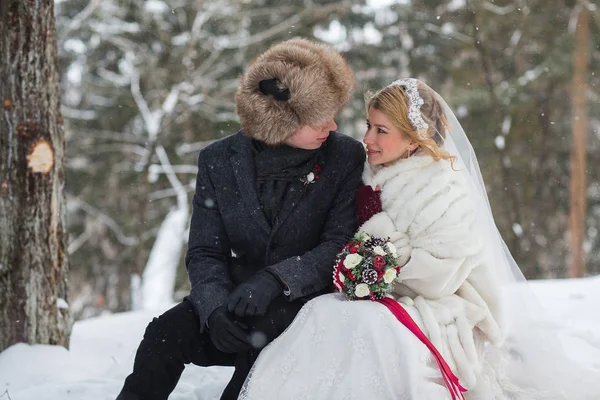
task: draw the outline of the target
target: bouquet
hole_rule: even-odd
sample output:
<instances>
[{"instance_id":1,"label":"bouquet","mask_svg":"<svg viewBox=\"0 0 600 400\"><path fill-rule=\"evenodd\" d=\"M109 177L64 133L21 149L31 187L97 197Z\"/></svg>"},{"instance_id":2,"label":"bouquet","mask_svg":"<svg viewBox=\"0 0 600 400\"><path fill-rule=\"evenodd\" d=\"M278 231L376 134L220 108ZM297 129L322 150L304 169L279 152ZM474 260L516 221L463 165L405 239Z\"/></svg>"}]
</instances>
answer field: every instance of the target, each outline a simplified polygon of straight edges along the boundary
<instances>
[{"instance_id":1,"label":"bouquet","mask_svg":"<svg viewBox=\"0 0 600 400\"><path fill-rule=\"evenodd\" d=\"M343 293L351 300L363 299L380 300L391 292L400 270L395 246L390 240L370 236L364 232L358 232L337 256L333 275L334 285L338 291Z\"/></svg>"}]
</instances>

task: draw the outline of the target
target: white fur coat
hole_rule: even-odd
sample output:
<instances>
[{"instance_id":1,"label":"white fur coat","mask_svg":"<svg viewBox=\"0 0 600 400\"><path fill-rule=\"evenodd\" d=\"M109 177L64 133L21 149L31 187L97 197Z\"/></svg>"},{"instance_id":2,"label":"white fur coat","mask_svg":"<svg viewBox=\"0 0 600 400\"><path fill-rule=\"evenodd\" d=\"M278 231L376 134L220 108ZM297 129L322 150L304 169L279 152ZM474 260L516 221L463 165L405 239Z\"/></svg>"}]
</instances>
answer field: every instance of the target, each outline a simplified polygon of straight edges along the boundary
<instances>
[{"instance_id":1,"label":"white fur coat","mask_svg":"<svg viewBox=\"0 0 600 400\"><path fill-rule=\"evenodd\" d=\"M495 345L501 344L502 336L499 321L500 310L498 289L485 263L483 239L479 231L473 203L468 194L465 172L454 171L447 160L436 161L421 151L406 159L402 159L389 166L381 167L366 165L363 175L364 184L374 187L381 186L382 212L375 215L359 229L373 235L391 239L397 248L402 267L399 276L400 281L394 289L394 297L405 306L415 306L424 322L425 333L457 374L463 384L470 388L474 387L481 369L481 346L486 340Z\"/></svg>"}]
</instances>

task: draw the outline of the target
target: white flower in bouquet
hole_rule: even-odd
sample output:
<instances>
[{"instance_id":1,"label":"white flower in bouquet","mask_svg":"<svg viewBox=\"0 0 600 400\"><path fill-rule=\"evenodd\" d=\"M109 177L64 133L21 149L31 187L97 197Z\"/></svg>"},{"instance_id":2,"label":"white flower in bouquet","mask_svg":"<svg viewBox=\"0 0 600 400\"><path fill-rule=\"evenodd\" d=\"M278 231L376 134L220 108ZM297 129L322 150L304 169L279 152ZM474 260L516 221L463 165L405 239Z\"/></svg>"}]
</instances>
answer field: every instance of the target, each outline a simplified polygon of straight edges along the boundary
<instances>
[{"instance_id":1,"label":"white flower in bouquet","mask_svg":"<svg viewBox=\"0 0 600 400\"><path fill-rule=\"evenodd\" d=\"M389 268L384 274L383 278L385 283L389 284L392 283L397 276L397 273L395 269L393 268Z\"/></svg>"},{"instance_id":2,"label":"white flower in bouquet","mask_svg":"<svg viewBox=\"0 0 600 400\"><path fill-rule=\"evenodd\" d=\"M385 256L386 254L384 250L381 246L375 246L373 250L374 253L381 256Z\"/></svg>"},{"instance_id":3,"label":"white flower in bouquet","mask_svg":"<svg viewBox=\"0 0 600 400\"><path fill-rule=\"evenodd\" d=\"M386 246L387 246L388 251L392 254L393 257L397 257L397 250L395 246L392 242L387 242Z\"/></svg>"},{"instance_id":4,"label":"white flower in bouquet","mask_svg":"<svg viewBox=\"0 0 600 400\"><path fill-rule=\"evenodd\" d=\"M348 254L344 260L344 266L348 269L352 269L359 265L363 259L364 258L360 255L355 253L353 254Z\"/></svg>"},{"instance_id":5,"label":"white flower in bouquet","mask_svg":"<svg viewBox=\"0 0 600 400\"><path fill-rule=\"evenodd\" d=\"M355 288L355 295L360 298L368 296L370 294L370 290L368 285L364 283L359 283Z\"/></svg>"}]
</instances>

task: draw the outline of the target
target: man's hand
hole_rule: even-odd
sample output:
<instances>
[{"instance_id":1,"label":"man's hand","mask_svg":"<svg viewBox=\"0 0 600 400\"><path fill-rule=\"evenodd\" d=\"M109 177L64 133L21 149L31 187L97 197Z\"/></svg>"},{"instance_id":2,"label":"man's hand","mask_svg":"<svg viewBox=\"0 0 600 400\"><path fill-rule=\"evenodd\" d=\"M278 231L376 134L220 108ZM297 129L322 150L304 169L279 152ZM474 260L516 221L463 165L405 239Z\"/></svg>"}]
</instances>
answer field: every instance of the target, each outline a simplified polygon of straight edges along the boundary
<instances>
[{"instance_id":1,"label":"man's hand","mask_svg":"<svg viewBox=\"0 0 600 400\"><path fill-rule=\"evenodd\" d=\"M250 348L248 332L245 330L248 328L241 323L233 320L227 311L226 306L221 306L211 313L208 319L208 329L211 340L217 349L226 353L235 353L243 351Z\"/></svg>"},{"instance_id":2,"label":"man's hand","mask_svg":"<svg viewBox=\"0 0 600 400\"><path fill-rule=\"evenodd\" d=\"M230 295L228 305L228 310L236 315L240 317L259 315L264 315L272 300L283 293L283 287L279 280L269 272L263 270L254 274L250 279L236 287Z\"/></svg>"}]
</instances>

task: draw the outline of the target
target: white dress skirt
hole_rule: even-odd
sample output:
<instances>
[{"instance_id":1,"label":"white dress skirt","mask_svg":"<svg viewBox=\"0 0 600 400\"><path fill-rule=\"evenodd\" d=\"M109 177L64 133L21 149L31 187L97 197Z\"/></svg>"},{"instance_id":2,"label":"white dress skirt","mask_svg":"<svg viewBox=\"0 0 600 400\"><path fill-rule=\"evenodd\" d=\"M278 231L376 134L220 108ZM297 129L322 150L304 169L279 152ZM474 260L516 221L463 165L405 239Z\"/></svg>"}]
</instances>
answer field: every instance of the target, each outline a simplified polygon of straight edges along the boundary
<instances>
[{"instance_id":1,"label":"white dress skirt","mask_svg":"<svg viewBox=\"0 0 600 400\"><path fill-rule=\"evenodd\" d=\"M262 351L249 376L240 395L240 400L395 400L442 400L451 399L448 390L444 384L438 366L427 347L394 316L384 305L370 301L349 301L339 294L328 294L316 298L307 303L285 332ZM422 329L423 324L415 308L403 306Z\"/></svg>"}]
</instances>

